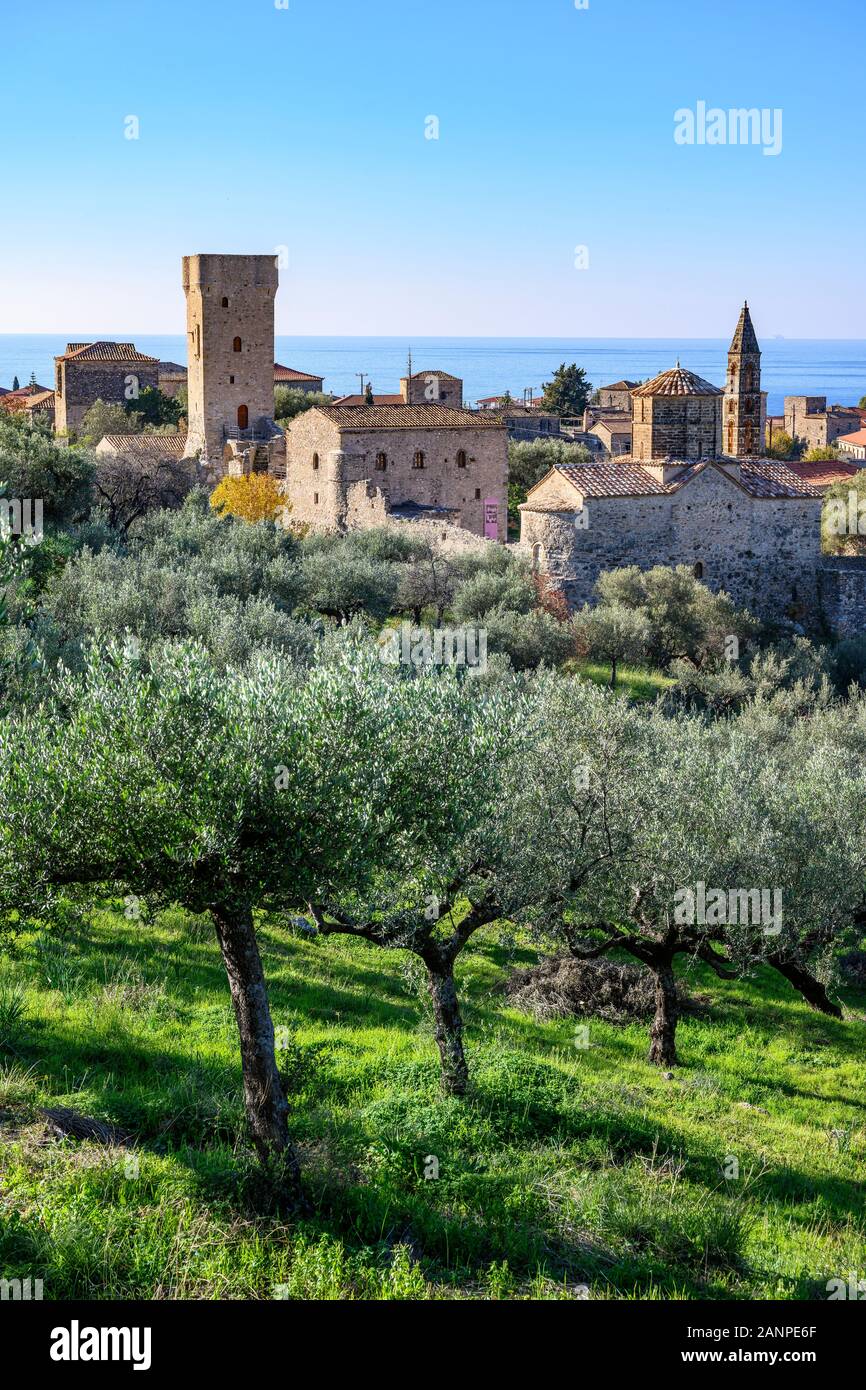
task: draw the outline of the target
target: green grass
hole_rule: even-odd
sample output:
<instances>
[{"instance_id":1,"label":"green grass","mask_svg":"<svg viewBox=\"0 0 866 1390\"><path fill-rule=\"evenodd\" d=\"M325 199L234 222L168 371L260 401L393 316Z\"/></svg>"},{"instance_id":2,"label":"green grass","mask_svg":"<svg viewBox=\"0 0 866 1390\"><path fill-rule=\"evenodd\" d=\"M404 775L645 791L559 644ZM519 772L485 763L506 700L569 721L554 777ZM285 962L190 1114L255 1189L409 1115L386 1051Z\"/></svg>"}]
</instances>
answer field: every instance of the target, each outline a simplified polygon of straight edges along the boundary
<instances>
[{"instance_id":1,"label":"green grass","mask_svg":"<svg viewBox=\"0 0 866 1390\"><path fill-rule=\"evenodd\" d=\"M533 959L525 950L506 952L492 932L460 969L474 1090L467 1100L442 1100L426 1005L414 962L355 941L308 942L263 925L261 937L292 1112L314 1214L293 1222L264 1206L244 1140L236 1032L219 956L207 922L173 911L146 925L104 909L82 933L59 943L31 936L0 962L0 1277L43 1278L45 1298L573 1298L582 1284L597 1298L826 1298L826 1280L863 1269L866 1234L863 998L848 999L856 1015L841 1023L806 1010L778 976L726 986L698 969L687 983L707 997L705 1012L680 1024L681 1066L670 1081L646 1062L646 1027L590 1023L590 1048L578 1049L571 1021L541 1023L504 1006L498 987L510 966ZM135 1143L117 1147L47 1137L39 1109L58 1104L112 1122L135 1136ZM727 1181L722 1170L731 1155L741 1176Z\"/></svg>"},{"instance_id":2,"label":"green grass","mask_svg":"<svg viewBox=\"0 0 866 1390\"><path fill-rule=\"evenodd\" d=\"M650 700L655 698L675 682L661 671L640 667L620 666L617 672L617 687L621 692L636 700ZM609 686L611 675L610 663L586 661L569 663L567 668L598 685Z\"/></svg>"}]
</instances>

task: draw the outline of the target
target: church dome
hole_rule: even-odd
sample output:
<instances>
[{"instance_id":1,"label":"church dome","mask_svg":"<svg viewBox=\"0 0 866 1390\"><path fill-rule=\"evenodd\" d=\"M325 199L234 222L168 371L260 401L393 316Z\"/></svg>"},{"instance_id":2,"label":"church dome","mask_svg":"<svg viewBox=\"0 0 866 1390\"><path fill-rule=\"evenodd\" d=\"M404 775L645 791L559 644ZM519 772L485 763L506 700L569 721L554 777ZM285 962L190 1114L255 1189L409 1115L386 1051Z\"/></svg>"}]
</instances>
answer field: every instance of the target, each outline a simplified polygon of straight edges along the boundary
<instances>
[{"instance_id":1,"label":"church dome","mask_svg":"<svg viewBox=\"0 0 866 1390\"><path fill-rule=\"evenodd\" d=\"M722 390L706 380L683 368L677 363L675 368L664 372L632 391L632 397L675 396L714 396L723 394Z\"/></svg>"}]
</instances>

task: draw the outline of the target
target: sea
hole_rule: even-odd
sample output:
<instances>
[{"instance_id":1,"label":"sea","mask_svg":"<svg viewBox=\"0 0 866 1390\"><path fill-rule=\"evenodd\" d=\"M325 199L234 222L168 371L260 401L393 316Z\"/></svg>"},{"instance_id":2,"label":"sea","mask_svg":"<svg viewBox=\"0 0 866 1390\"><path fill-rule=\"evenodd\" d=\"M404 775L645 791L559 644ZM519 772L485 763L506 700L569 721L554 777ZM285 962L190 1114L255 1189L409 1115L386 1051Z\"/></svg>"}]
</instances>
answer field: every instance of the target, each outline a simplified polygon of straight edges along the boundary
<instances>
[{"instance_id":1,"label":"sea","mask_svg":"<svg viewBox=\"0 0 866 1390\"><path fill-rule=\"evenodd\" d=\"M325 390L337 395L359 392L361 375L383 394L397 391L411 351L413 370L443 370L463 378L466 404L507 391L520 400L528 389L537 395L560 363L578 363L596 388L622 379L645 380L677 363L719 385L724 384L729 339L674 339L420 337L416 338L280 336L275 339L275 359L286 366L323 376ZM781 415L784 395L825 395L829 403L856 404L866 393L866 340L810 340L775 338L762 341L762 386L768 393L768 413ZM115 329L108 332L55 335L0 335L0 386L11 387L15 375L23 387L34 373L39 385L54 386L53 358L63 352L68 341L131 340L141 352L186 364L186 337L182 334L151 335Z\"/></svg>"}]
</instances>

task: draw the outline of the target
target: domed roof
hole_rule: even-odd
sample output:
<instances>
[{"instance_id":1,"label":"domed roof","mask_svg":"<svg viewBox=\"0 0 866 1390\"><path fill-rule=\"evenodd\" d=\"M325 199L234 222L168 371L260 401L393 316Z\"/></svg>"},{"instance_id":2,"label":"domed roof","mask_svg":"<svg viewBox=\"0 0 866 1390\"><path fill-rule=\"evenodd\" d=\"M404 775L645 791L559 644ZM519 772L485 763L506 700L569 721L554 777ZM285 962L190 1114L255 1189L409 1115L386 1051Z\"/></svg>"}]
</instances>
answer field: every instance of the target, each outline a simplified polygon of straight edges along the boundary
<instances>
[{"instance_id":1,"label":"domed roof","mask_svg":"<svg viewBox=\"0 0 866 1390\"><path fill-rule=\"evenodd\" d=\"M710 396L723 394L722 390L706 380L680 366L678 361L675 368L662 373L630 393L638 397L667 396Z\"/></svg>"}]
</instances>

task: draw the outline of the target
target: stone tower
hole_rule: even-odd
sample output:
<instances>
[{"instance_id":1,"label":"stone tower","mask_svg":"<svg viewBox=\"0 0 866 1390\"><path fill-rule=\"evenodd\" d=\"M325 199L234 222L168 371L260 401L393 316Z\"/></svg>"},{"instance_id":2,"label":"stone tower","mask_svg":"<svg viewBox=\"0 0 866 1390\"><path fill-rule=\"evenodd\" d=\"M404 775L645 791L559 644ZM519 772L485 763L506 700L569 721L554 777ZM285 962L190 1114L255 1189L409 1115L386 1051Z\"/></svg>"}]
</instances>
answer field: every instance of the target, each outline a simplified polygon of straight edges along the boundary
<instances>
[{"instance_id":1,"label":"stone tower","mask_svg":"<svg viewBox=\"0 0 866 1390\"><path fill-rule=\"evenodd\" d=\"M723 447L725 454L734 457L749 457L763 454L766 422L766 397L761 391L761 354L747 303L745 303L729 350L723 417Z\"/></svg>"},{"instance_id":2,"label":"stone tower","mask_svg":"<svg viewBox=\"0 0 866 1390\"><path fill-rule=\"evenodd\" d=\"M632 455L635 461L661 459L695 459L717 456L721 451L721 409L722 391L713 384L685 369L677 362L676 367L663 373L632 391Z\"/></svg>"},{"instance_id":3,"label":"stone tower","mask_svg":"<svg viewBox=\"0 0 866 1390\"><path fill-rule=\"evenodd\" d=\"M274 302L279 279L274 255L196 255L183 257L183 284L187 308L188 355L188 433L186 457L199 456L208 469L220 475L224 470L224 460L250 451L246 441L273 439L279 432L273 421L274 399Z\"/></svg>"}]
</instances>

